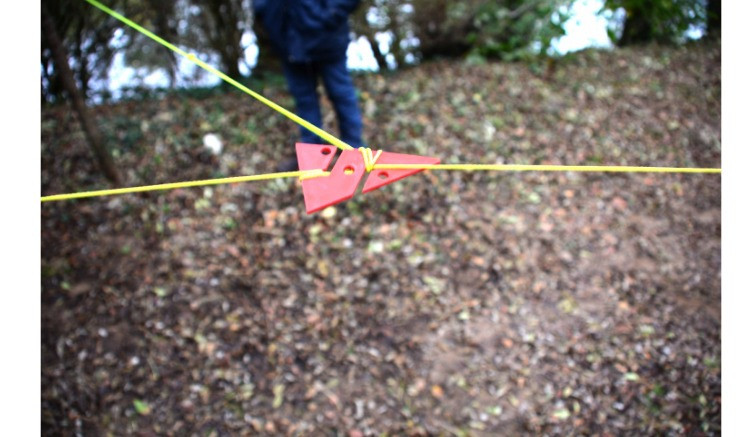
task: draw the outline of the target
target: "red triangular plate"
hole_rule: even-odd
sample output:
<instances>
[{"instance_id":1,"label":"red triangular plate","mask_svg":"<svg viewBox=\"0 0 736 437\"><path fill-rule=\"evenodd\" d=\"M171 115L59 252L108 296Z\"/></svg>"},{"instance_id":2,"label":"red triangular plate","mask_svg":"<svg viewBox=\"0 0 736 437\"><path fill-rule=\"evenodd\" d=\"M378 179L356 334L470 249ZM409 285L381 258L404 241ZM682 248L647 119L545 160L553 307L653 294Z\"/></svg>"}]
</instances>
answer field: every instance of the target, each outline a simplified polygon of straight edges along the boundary
<instances>
[{"instance_id":1,"label":"red triangular plate","mask_svg":"<svg viewBox=\"0 0 736 437\"><path fill-rule=\"evenodd\" d=\"M364 185L362 192L366 193L422 171L422 169L393 170L374 169L369 175ZM383 151L378 159L377 164L438 164L441 160L438 158L388 152Z\"/></svg>"},{"instance_id":2,"label":"red triangular plate","mask_svg":"<svg viewBox=\"0 0 736 437\"><path fill-rule=\"evenodd\" d=\"M335 146L300 143L296 143L296 150L298 165L300 170L313 170L315 169L326 170L333 158L337 150Z\"/></svg>"},{"instance_id":3,"label":"red triangular plate","mask_svg":"<svg viewBox=\"0 0 736 437\"><path fill-rule=\"evenodd\" d=\"M365 173L365 167L362 155L358 150L346 150L341 153L329 176L310 178L302 180L302 186L306 210L309 215L330 206L352 198ZM300 170L311 170L317 168L327 170L329 160L321 167L303 167L302 162L316 165L321 163L316 155L321 154L321 150L317 148L311 149L312 145L306 145L301 151L297 143L297 153Z\"/></svg>"}]
</instances>

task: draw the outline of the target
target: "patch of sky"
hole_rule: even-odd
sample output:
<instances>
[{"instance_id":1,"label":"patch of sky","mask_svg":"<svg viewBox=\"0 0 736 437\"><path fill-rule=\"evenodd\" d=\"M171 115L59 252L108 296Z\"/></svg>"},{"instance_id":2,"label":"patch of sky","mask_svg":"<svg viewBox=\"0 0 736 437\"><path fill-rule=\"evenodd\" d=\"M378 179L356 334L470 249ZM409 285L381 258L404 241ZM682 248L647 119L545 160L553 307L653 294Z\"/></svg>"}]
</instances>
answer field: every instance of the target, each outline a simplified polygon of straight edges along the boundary
<instances>
[{"instance_id":1,"label":"patch of sky","mask_svg":"<svg viewBox=\"0 0 736 437\"><path fill-rule=\"evenodd\" d=\"M600 13L603 6L603 0L577 0L569 7L562 7L560 12L564 15L570 15L570 19L564 23L565 35L552 40L551 48L552 54L564 55L564 54L588 48L602 48L606 49L613 48L613 44L609 37L607 29L611 20L622 22L624 10L620 10L615 13L610 12Z\"/></svg>"}]
</instances>

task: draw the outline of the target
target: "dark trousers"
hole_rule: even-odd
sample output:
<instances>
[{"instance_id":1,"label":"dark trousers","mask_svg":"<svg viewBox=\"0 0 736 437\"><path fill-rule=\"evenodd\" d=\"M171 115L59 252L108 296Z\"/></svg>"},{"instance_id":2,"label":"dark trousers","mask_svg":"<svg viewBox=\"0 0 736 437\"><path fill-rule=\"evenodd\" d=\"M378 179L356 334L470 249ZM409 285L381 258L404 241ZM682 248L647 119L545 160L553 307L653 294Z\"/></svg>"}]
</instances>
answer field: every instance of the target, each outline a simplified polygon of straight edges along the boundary
<instances>
[{"instance_id":1,"label":"dark trousers","mask_svg":"<svg viewBox=\"0 0 736 437\"><path fill-rule=\"evenodd\" d=\"M362 139L362 120L355 88L346 64L346 58L339 60L327 62L295 63L283 62L284 70L290 91L295 100L298 115L318 127L322 128L322 120L317 87L320 77L338 118L340 134L340 139L356 148L364 145ZM323 145L326 141L300 126L301 142Z\"/></svg>"}]
</instances>

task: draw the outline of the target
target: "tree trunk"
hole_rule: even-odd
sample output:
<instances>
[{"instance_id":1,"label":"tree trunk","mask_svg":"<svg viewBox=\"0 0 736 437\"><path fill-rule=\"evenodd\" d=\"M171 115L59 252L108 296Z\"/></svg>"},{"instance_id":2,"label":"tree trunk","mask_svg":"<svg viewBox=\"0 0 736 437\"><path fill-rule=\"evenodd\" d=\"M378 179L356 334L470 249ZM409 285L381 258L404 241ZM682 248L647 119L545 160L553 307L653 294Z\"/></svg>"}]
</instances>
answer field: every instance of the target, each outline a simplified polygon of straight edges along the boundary
<instances>
[{"instance_id":1,"label":"tree trunk","mask_svg":"<svg viewBox=\"0 0 736 437\"><path fill-rule=\"evenodd\" d=\"M281 62L278 56L270 45L267 33L262 24L257 20L255 20L253 26L253 32L255 33L259 51L257 63L252 72L253 76L260 78L264 78L266 74L280 74L282 70Z\"/></svg>"},{"instance_id":2,"label":"tree trunk","mask_svg":"<svg viewBox=\"0 0 736 437\"><path fill-rule=\"evenodd\" d=\"M176 42L177 30L175 22L171 18L175 13L175 1L148 0L148 7L153 10L153 22L157 32L162 38L170 42ZM166 69L170 82L169 87L174 90L176 83L177 59L173 51L160 47L161 52L167 57Z\"/></svg>"},{"instance_id":3,"label":"tree trunk","mask_svg":"<svg viewBox=\"0 0 736 437\"><path fill-rule=\"evenodd\" d=\"M239 56L233 52L232 47L227 47L220 51L221 56L225 73L230 77L236 80L240 79L242 75L239 68Z\"/></svg>"},{"instance_id":4,"label":"tree trunk","mask_svg":"<svg viewBox=\"0 0 736 437\"><path fill-rule=\"evenodd\" d=\"M388 67L388 65L384 55L381 53L379 45L372 35L366 36L369 41L370 45L373 55L377 62L379 70L386 70Z\"/></svg>"},{"instance_id":5,"label":"tree trunk","mask_svg":"<svg viewBox=\"0 0 736 437\"><path fill-rule=\"evenodd\" d=\"M378 65L378 70L385 70L389 67L385 57L381 52L379 45L375 38L376 31L378 30L369 23L367 18L369 9L374 6L375 1L361 1L353 16L352 25L353 29L358 37L365 36L369 43L373 55Z\"/></svg>"},{"instance_id":6,"label":"tree trunk","mask_svg":"<svg viewBox=\"0 0 736 437\"><path fill-rule=\"evenodd\" d=\"M451 20L448 16L448 1L424 0L415 3L415 9L422 12L414 14L414 20L417 36L420 42L419 52L422 60L427 60L440 57L460 58L466 55L472 47L466 38L473 29L472 25L474 17L470 16L459 20Z\"/></svg>"},{"instance_id":7,"label":"tree trunk","mask_svg":"<svg viewBox=\"0 0 736 437\"><path fill-rule=\"evenodd\" d=\"M238 80L241 76L239 68L239 62L243 55L240 48L241 33L238 27L238 17L242 15L242 10L239 9L240 5L234 4L230 1L215 1L211 0L206 2L206 6L209 10L214 22L214 26L209 34L211 47L220 53L222 66L225 73L233 79Z\"/></svg>"},{"instance_id":8,"label":"tree trunk","mask_svg":"<svg viewBox=\"0 0 736 437\"><path fill-rule=\"evenodd\" d=\"M649 18L651 14L647 13L646 6L634 6L626 10L626 16L622 35L617 44L622 47L643 44L651 42L655 39L653 28L653 24Z\"/></svg>"},{"instance_id":9,"label":"tree trunk","mask_svg":"<svg viewBox=\"0 0 736 437\"><path fill-rule=\"evenodd\" d=\"M708 0L707 9L707 37L715 37L720 36L721 32L721 0Z\"/></svg>"},{"instance_id":10,"label":"tree trunk","mask_svg":"<svg viewBox=\"0 0 736 437\"><path fill-rule=\"evenodd\" d=\"M73 107L80 121L90 146L104 175L116 186L122 185L122 180L114 165L111 157L102 144L101 136L93 119L89 113L85 102L77 86L68 63L66 51L56 31L54 23L42 4L42 29L53 57L54 65L58 72L59 77L71 101Z\"/></svg>"}]
</instances>

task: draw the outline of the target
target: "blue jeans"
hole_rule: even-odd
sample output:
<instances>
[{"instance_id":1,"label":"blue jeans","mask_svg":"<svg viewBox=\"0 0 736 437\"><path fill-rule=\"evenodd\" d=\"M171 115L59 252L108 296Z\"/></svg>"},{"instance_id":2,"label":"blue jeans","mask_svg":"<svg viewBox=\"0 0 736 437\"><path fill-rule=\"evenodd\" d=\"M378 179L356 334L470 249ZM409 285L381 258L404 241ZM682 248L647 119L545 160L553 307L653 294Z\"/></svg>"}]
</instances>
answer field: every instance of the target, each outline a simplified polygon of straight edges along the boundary
<instances>
[{"instance_id":1,"label":"blue jeans","mask_svg":"<svg viewBox=\"0 0 736 437\"><path fill-rule=\"evenodd\" d=\"M354 85L346 64L346 58L340 60L325 62L297 63L283 62L284 70L289 89L296 102L297 115L318 127L322 128L322 120L317 87L320 76L329 98L332 103L338 118L340 134L340 139L356 148L364 145L362 139L362 119ZM301 141L306 143L319 144L324 144L326 141L304 128L300 126Z\"/></svg>"}]
</instances>

